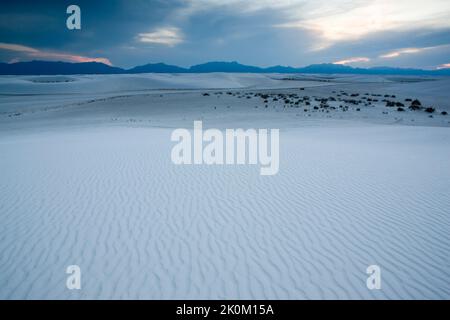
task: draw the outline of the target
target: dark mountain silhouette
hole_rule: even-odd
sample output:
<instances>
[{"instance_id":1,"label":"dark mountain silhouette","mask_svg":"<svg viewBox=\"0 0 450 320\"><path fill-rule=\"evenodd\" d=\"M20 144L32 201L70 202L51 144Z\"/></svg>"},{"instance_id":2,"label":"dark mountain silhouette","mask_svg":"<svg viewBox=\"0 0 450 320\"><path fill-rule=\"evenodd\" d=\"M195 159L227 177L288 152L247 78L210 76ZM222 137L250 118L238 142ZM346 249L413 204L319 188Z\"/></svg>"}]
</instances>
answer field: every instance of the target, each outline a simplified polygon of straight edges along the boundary
<instances>
[{"instance_id":1,"label":"dark mountain silhouette","mask_svg":"<svg viewBox=\"0 0 450 320\"><path fill-rule=\"evenodd\" d=\"M263 72L261 68L252 66L242 65L235 61L231 62L210 62L202 64L196 65L190 67L189 72L198 73L223 72L246 73L258 73Z\"/></svg>"},{"instance_id":2,"label":"dark mountain silhouette","mask_svg":"<svg viewBox=\"0 0 450 320\"><path fill-rule=\"evenodd\" d=\"M336 74L345 73L343 74L350 73L359 73L357 72L361 70L358 68L354 68L349 66L336 64L313 64L315 65L310 65L306 67L298 68L296 68L296 72L307 73L329 73Z\"/></svg>"},{"instance_id":3,"label":"dark mountain silhouette","mask_svg":"<svg viewBox=\"0 0 450 320\"><path fill-rule=\"evenodd\" d=\"M50 75L85 74L112 74L123 73L124 69L109 66L105 64L96 62L73 63L65 62L39 61L32 61L28 62L19 62L10 64L0 63L0 74L7 75L9 74L14 75Z\"/></svg>"},{"instance_id":4,"label":"dark mountain silhouette","mask_svg":"<svg viewBox=\"0 0 450 320\"><path fill-rule=\"evenodd\" d=\"M165 63L156 63L154 64L150 63L145 65L135 67L131 69L127 70L127 73L183 73L188 72L188 69L176 66L164 64Z\"/></svg>"},{"instance_id":5,"label":"dark mountain silhouette","mask_svg":"<svg viewBox=\"0 0 450 320\"><path fill-rule=\"evenodd\" d=\"M200 73L223 72L246 73L298 73L321 74L346 74L411 75L450 76L450 69L430 70L383 67L361 68L356 68L344 65L332 64L317 64L299 68L287 66L276 66L264 68L240 64L236 61L232 62L210 62L193 66L188 69L172 65L168 65L163 63L157 63L138 66L128 70L96 62L75 63L63 62L39 61L29 61L31 62L4 63L0 63L0 75L57 75L80 74L120 74L127 73L131 74L140 73Z\"/></svg>"},{"instance_id":6,"label":"dark mountain silhouette","mask_svg":"<svg viewBox=\"0 0 450 320\"><path fill-rule=\"evenodd\" d=\"M382 67L375 67L367 69L368 73L372 74L389 75L393 74L400 75L450 75L450 69L430 70L415 69L407 68L402 68Z\"/></svg>"},{"instance_id":7,"label":"dark mountain silhouette","mask_svg":"<svg viewBox=\"0 0 450 320\"><path fill-rule=\"evenodd\" d=\"M435 76L442 75L446 76L450 75L450 69L430 70L417 69L405 68L381 67L361 68L356 68L344 65L334 64L316 64L301 68L295 68L297 73L310 73L343 74L356 74L379 75L426 75Z\"/></svg>"}]
</instances>

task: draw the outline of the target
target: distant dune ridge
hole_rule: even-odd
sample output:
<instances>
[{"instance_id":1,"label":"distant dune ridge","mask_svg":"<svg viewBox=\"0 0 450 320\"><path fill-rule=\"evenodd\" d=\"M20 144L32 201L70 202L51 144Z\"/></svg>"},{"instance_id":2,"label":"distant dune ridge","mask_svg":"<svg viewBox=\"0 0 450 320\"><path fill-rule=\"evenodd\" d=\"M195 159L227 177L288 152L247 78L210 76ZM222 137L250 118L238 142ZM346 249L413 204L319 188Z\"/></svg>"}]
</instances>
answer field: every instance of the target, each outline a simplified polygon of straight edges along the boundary
<instances>
[{"instance_id":1,"label":"distant dune ridge","mask_svg":"<svg viewBox=\"0 0 450 320\"><path fill-rule=\"evenodd\" d=\"M241 64L235 61L231 62L209 62L185 68L163 63L152 63L127 69L111 66L97 62L89 62L77 63L46 61L28 61L30 62L0 63L0 75L39 75L84 74L126 74L149 73L206 73L219 72L242 73L292 73L333 74L354 74L377 75L418 75L441 76L450 76L450 69L431 70L384 67L358 68L343 65L327 63L321 64L316 64L298 68L294 67L278 65L264 68L246 65Z\"/></svg>"}]
</instances>

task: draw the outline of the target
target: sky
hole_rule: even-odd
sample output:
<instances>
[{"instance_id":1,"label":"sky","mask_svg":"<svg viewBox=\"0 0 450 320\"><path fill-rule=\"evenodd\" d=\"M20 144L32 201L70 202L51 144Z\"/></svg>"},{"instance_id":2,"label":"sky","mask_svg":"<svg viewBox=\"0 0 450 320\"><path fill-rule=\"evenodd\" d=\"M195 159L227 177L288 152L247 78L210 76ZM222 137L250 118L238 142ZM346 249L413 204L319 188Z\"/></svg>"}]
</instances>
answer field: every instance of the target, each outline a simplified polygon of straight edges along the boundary
<instances>
[{"instance_id":1,"label":"sky","mask_svg":"<svg viewBox=\"0 0 450 320\"><path fill-rule=\"evenodd\" d=\"M96 61L125 68L151 63L162 62L186 67L210 61L232 61L264 67L278 65L299 67L319 63L333 63L361 67L383 66L431 69L450 68L450 0L271 0L119 0L97 1L74 0L45 1L1 0L0 19L0 61L9 63L21 61L44 60L77 62ZM74 4L81 8L81 30L70 30L66 27L67 7Z\"/></svg>"}]
</instances>

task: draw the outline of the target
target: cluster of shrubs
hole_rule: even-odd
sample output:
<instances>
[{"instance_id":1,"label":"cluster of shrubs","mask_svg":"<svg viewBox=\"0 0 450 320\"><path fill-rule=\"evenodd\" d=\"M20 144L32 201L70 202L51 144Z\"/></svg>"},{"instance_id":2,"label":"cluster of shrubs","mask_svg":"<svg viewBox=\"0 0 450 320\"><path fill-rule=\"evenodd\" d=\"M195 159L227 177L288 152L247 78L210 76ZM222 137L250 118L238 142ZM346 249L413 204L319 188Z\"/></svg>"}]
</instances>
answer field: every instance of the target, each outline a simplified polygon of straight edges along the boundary
<instances>
[{"instance_id":1,"label":"cluster of shrubs","mask_svg":"<svg viewBox=\"0 0 450 320\"><path fill-rule=\"evenodd\" d=\"M410 102L410 106L408 108L409 110L414 111L422 110L427 113L431 113L429 114L435 113L436 109L433 107L423 107L421 102L417 99L413 100L408 98L409 99L405 99L406 102ZM386 107L397 107L397 111L402 112L406 111L404 103L396 101L384 100L386 103ZM449 114L445 111L440 112L443 116Z\"/></svg>"},{"instance_id":2,"label":"cluster of shrubs","mask_svg":"<svg viewBox=\"0 0 450 320\"><path fill-rule=\"evenodd\" d=\"M249 99L253 97L260 97L263 101L267 109L270 98L274 102L282 100L285 103L284 108L289 107L299 108L302 102L305 106L311 106L311 99L308 95L302 97L294 93L290 94L276 93L278 94L272 93L268 94L264 93L248 93L232 92L230 91L225 94ZM319 103L319 106L314 106L314 110L322 109L322 111L326 110L328 113L328 109L335 110L336 108L329 105L329 101L333 102L338 101L357 106L362 103L367 106L372 105L372 102L378 102L378 99L368 98L368 96L374 97L384 97L381 94L373 94L365 93L361 100L354 99L360 96L359 92L350 94L342 90L341 90L336 99L335 97L331 96L327 98L319 97L313 97L315 101ZM417 99L406 98L405 101L410 103L408 109L412 111L417 111L422 110L427 113L432 114L436 112L435 107L423 107L422 103ZM396 98L396 96L385 94L383 102L385 102L387 107L396 107L398 112L406 112L406 107L403 102L390 100L387 98ZM343 111L347 111L349 107L340 105L339 108ZM448 115L447 111L442 111L440 115ZM202 96L211 96L206 91ZM215 92L216 95L222 95L222 92ZM339 98L343 96L350 97L352 98ZM360 111L360 108L356 108L355 111ZM309 109L304 109L305 113ZM335 94L338 92L334 91L332 92ZM304 88L300 88L300 90L304 90Z\"/></svg>"}]
</instances>

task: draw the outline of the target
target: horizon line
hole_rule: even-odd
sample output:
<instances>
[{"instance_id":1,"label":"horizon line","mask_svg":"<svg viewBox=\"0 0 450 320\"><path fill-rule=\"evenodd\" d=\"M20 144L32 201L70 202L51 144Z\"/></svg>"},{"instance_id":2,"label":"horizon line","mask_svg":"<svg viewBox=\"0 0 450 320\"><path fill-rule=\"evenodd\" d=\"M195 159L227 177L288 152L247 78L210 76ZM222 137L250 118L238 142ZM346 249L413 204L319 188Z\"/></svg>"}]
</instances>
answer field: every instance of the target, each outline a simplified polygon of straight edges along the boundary
<instances>
[{"instance_id":1,"label":"horizon line","mask_svg":"<svg viewBox=\"0 0 450 320\"><path fill-rule=\"evenodd\" d=\"M231 60L227 61L221 60L214 60L196 64L187 67L183 67L175 64L169 64L165 62L150 62L143 64L130 67L123 67L114 65L110 65L99 61L88 61L78 62L58 60L25 60L27 61L0 62L0 64L13 65L21 63L43 62L50 63L62 63L76 65L89 63L103 65L112 68L120 69L125 71L129 71L135 68L150 65L162 65L176 67L188 71L194 67L213 63L236 64L241 66L261 69L261 70L273 68L280 68L303 69L314 66L333 66L345 68L365 70L382 69L388 69L409 70L431 72L447 70L450 70L450 66L440 68L428 69L416 67L396 67L383 65L366 67L354 66L333 62L325 62L312 64L301 66L295 66L278 64L266 66L249 65L241 63L236 60Z\"/></svg>"}]
</instances>

